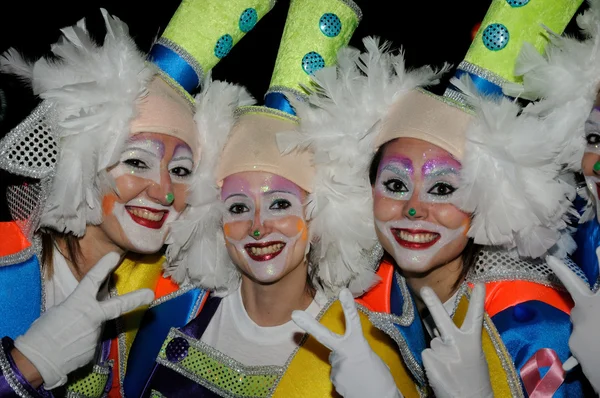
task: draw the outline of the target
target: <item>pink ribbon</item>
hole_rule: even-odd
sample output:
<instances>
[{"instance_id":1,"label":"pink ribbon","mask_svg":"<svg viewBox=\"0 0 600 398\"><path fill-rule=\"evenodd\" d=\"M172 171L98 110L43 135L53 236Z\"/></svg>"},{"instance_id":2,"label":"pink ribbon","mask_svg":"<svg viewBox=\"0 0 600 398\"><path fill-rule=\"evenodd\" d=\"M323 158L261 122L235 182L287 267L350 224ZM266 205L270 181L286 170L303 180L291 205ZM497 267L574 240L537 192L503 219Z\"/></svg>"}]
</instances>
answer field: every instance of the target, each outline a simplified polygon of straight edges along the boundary
<instances>
[{"instance_id":1,"label":"pink ribbon","mask_svg":"<svg viewBox=\"0 0 600 398\"><path fill-rule=\"evenodd\" d=\"M520 374L527 392L530 398L545 398L552 397L563 382L565 377L565 373L562 367L562 363L554 350L546 348L542 348L535 353L520 370ZM542 379L539 369L543 367L551 367Z\"/></svg>"}]
</instances>

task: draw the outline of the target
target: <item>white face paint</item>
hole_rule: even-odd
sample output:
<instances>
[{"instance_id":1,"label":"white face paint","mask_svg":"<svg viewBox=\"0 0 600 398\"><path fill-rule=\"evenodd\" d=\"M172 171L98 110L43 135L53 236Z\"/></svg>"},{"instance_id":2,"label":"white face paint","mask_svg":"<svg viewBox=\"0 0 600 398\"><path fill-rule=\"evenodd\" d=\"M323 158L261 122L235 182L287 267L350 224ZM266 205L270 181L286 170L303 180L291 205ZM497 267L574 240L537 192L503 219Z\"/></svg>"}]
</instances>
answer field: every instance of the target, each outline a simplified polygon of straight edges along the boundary
<instances>
[{"instance_id":1,"label":"white face paint","mask_svg":"<svg viewBox=\"0 0 600 398\"><path fill-rule=\"evenodd\" d=\"M585 137L587 144L585 150L585 154L600 155L600 111L595 107L590 114L585 124ZM600 186L600 178L591 170L588 171L584 170L586 184L588 188L588 192L592 197L596 209L597 219L600 220L599 192Z\"/></svg>"},{"instance_id":2,"label":"white face paint","mask_svg":"<svg viewBox=\"0 0 600 398\"><path fill-rule=\"evenodd\" d=\"M414 221L407 219L401 219L384 222L376 220L377 227L389 241L393 246L395 252L392 253L397 264L402 264L402 268L410 269L417 272L420 270L425 271L433 257L445 246L459 237L460 235L465 233L465 226L452 230L437 224L425 221Z\"/></svg>"},{"instance_id":3,"label":"white face paint","mask_svg":"<svg viewBox=\"0 0 600 398\"><path fill-rule=\"evenodd\" d=\"M126 149L122 152L119 164L109 171L114 180L127 175L137 177L129 181L127 192L116 192L125 203L117 201L113 204L112 212L129 242L136 251L142 253L154 253L161 249L168 231L169 223L177 219L180 213L176 210L175 206L160 204L169 202L162 196L153 200L149 196L148 190L150 185L160 186L161 184L180 184L187 185L190 173L193 168L193 155L189 147L185 144L177 145L167 166L169 180L161 181L161 163L165 155L165 145L161 140L148 138L138 139L134 137L126 145ZM156 192L164 190L156 188Z\"/></svg>"},{"instance_id":4,"label":"white face paint","mask_svg":"<svg viewBox=\"0 0 600 398\"><path fill-rule=\"evenodd\" d=\"M142 198L137 198L124 204L116 202L113 208L113 213L119 222L124 233L127 237L134 248L140 253L154 253L161 249L164 243L170 222L174 221L179 217L179 213L172 207L166 207Z\"/></svg>"},{"instance_id":5,"label":"white face paint","mask_svg":"<svg viewBox=\"0 0 600 398\"><path fill-rule=\"evenodd\" d=\"M302 234L304 226L292 236L287 236L279 232L273 232L263 236L253 236L252 231L263 229L253 223L257 216L256 209L260 207L258 221L262 227L267 222L272 222L292 216L304 220L304 210L298 194L277 189L276 183L270 186L261 187L261 191L251 195L243 184L239 192L228 196L225 200L226 211L223 220L226 227L238 222L248 222L243 239L237 240L226 234L227 241L232 244L245 260L249 268L249 272L259 281L266 282L275 280L282 275L290 261L292 251ZM254 199L257 195L260 202L258 206ZM293 224L290 228L297 228ZM289 230L290 226L285 229Z\"/></svg>"}]
</instances>

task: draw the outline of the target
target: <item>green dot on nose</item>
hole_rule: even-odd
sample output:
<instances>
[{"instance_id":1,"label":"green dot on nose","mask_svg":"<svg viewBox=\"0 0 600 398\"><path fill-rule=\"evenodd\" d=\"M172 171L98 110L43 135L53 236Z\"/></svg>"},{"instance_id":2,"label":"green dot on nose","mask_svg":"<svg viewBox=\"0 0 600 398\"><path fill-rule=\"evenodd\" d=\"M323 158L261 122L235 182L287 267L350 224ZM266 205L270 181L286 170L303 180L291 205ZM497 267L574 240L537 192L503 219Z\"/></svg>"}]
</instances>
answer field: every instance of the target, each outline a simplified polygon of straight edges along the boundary
<instances>
[{"instance_id":1,"label":"green dot on nose","mask_svg":"<svg viewBox=\"0 0 600 398\"><path fill-rule=\"evenodd\" d=\"M414 216L416 214L416 210L414 208L410 208L408 213L410 216Z\"/></svg>"},{"instance_id":2,"label":"green dot on nose","mask_svg":"<svg viewBox=\"0 0 600 398\"><path fill-rule=\"evenodd\" d=\"M593 167L593 170L596 171L600 171L600 162L596 162Z\"/></svg>"}]
</instances>

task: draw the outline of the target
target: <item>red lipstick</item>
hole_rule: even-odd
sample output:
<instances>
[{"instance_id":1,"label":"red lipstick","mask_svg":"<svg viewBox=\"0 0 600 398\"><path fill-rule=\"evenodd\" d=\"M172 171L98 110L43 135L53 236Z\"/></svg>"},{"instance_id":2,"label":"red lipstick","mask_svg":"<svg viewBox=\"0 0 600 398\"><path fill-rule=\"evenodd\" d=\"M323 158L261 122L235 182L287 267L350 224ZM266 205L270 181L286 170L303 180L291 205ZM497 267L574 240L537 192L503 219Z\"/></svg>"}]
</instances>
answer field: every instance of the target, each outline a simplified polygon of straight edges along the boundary
<instances>
[{"instance_id":1,"label":"red lipstick","mask_svg":"<svg viewBox=\"0 0 600 398\"><path fill-rule=\"evenodd\" d=\"M396 228L391 228L391 231L396 241L403 247L414 250L422 250L433 246L440 238L440 234L431 231L423 230L402 229Z\"/></svg>"},{"instance_id":2,"label":"red lipstick","mask_svg":"<svg viewBox=\"0 0 600 398\"><path fill-rule=\"evenodd\" d=\"M133 221L145 227L152 229L160 229L163 225L166 219L169 212L166 210L159 210L145 207L129 206L125 206L126 209ZM152 217L153 219L148 218Z\"/></svg>"},{"instance_id":3,"label":"red lipstick","mask_svg":"<svg viewBox=\"0 0 600 398\"><path fill-rule=\"evenodd\" d=\"M244 245L244 248L251 259L255 261L267 261L272 259L280 254L285 247L286 243L279 241L272 241L270 242L252 243Z\"/></svg>"}]
</instances>

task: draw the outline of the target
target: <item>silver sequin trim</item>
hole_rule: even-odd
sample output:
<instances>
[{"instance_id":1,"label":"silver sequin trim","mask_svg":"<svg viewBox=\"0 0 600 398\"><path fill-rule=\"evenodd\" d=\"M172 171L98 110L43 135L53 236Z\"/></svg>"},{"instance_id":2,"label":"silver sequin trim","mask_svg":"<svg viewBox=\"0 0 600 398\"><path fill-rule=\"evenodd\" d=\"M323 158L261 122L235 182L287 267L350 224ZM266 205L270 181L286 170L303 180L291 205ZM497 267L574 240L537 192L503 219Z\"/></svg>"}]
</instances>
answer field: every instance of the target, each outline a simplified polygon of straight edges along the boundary
<instances>
[{"instance_id":1,"label":"silver sequin trim","mask_svg":"<svg viewBox=\"0 0 600 398\"><path fill-rule=\"evenodd\" d=\"M13 254L0 257L0 267L14 265L25 261L35 255L36 251L33 245L32 245L18 252Z\"/></svg>"},{"instance_id":2,"label":"silver sequin trim","mask_svg":"<svg viewBox=\"0 0 600 398\"><path fill-rule=\"evenodd\" d=\"M352 11L357 15L358 21L359 22L362 20L363 16L362 11L358 5L351 0L339 0L343 3L353 10Z\"/></svg>"},{"instance_id":3,"label":"silver sequin trim","mask_svg":"<svg viewBox=\"0 0 600 398\"><path fill-rule=\"evenodd\" d=\"M12 390L21 398L30 398L32 397L27 391L19 382L11 367L9 362L4 352L3 347L0 347L0 368L4 376Z\"/></svg>"},{"instance_id":4,"label":"silver sequin trim","mask_svg":"<svg viewBox=\"0 0 600 398\"><path fill-rule=\"evenodd\" d=\"M166 396L165 396L159 392L155 390L151 390L150 397L153 398L166 398Z\"/></svg>"},{"instance_id":5,"label":"silver sequin trim","mask_svg":"<svg viewBox=\"0 0 600 398\"><path fill-rule=\"evenodd\" d=\"M156 42L170 49L176 53L189 64L197 75L199 83L203 82L204 76L204 72L203 68L197 60L188 52L182 47L178 44L166 38L162 37Z\"/></svg>"},{"instance_id":6,"label":"silver sequin trim","mask_svg":"<svg viewBox=\"0 0 600 398\"><path fill-rule=\"evenodd\" d=\"M285 368L278 366L247 366L225 355L219 351L199 340L194 339L173 328L168 334L167 341L176 338L183 338L194 348L242 375L276 375L279 379L285 372ZM178 363L173 363L158 356L157 362L163 366L167 367L215 393L223 397L231 398L235 398L238 396L233 394L228 390L223 389L189 371ZM269 396L275 391L275 387L272 387Z\"/></svg>"},{"instance_id":7,"label":"silver sequin trim","mask_svg":"<svg viewBox=\"0 0 600 398\"><path fill-rule=\"evenodd\" d=\"M305 102L308 100L308 94L299 90L283 86L271 86L265 96L271 93L280 93L287 96L294 96L297 100Z\"/></svg>"},{"instance_id":8,"label":"silver sequin trim","mask_svg":"<svg viewBox=\"0 0 600 398\"><path fill-rule=\"evenodd\" d=\"M415 89L416 90L427 95L436 99L448 105L463 111L469 115L476 116L476 114L472 108L463 103L447 97L443 96L436 95L422 88Z\"/></svg>"},{"instance_id":9,"label":"silver sequin trim","mask_svg":"<svg viewBox=\"0 0 600 398\"><path fill-rule=\"evenodd\" d=\"M396 342L402 357L407 366L420 385L426 385L426 378L423 370L412 354L404 338L395 325L396 324L406 327L412 324L415 319L414 307L412 306L413 301L409 291L405 280L395 271L395 277L397 282L400 287L403 300L403 308L401 316L378 312L373 312L359 305L359 306L368 316L373 326L384 332Z\"/></svg>"},{"instance_id":10,"label":"silver sequin trim","mask_svg":"<svg viewBox=\"0 0 600 398\"><path fill-rule=\"evenodd\" d=\"M177 291L171 293L154 300L149 306L149 309L157 306L163 303L172 299L180 296L195 288L197 286L191 285L184 285L180 287ZM201 301L207 291L204 291L199 297L199 301ZM199 302L195 304L197 311L197 306L199 306Z\"/></svg>"},{"instance_id":11,"label":"silver sequin trim","mask_svg":"<svg viewBox=\"0 0 600 398\"><path fill-rule=\"evenodd\" d=\"M237 108L234 112L234 116L236 119L246 114L251 113L265 113L274 115L288 120L294 123L299 124L299 118L282 111L276 109L270 108L263 106L244 106Z\"/></svg>"},{"instance_id":12,"label":"silver sequin trim","mask_svg":"<svg viewBox=\"0 0 600 398\"><path fill-rule=\"evenodd\" d=\"M48 101L44 101L36 107L28 117L8 133L0 142L0 167L10 173L17 175L39 179L46 177L52 173L58 163L59 153L59 146L57 140L57 113L52 103ZM19 151L25 150L26 145L30 150L41 145L41 148L47 148L51 143L57 154L53 155L51 150L47 151L48 161L53 160L50 166L25 165L16 159L10 160L9 156L14 147L19 146L24 146ZM39 138L40 134L39 129L48 134L43 136L45 140L52 141L45 145L23 140L32 132Z\"/></svg>"},{"instance_id":13,"label":"silver sequin trim","mask_svg":"<svg viewBox=\"0 0 600 398\"><path fill-rule=\"evenodd\" d=\"M461 104L467 107L471 108L468 101L467 96L460 92L449 87L444 91L443 98L447 98L451 100Z\"/></svg>"},{"instance_id":14,"label":"silver sequin trim","mask_svg":"<svg viewBox=\"0 0 600 398\"><path fill-rule=\"evenodd\" d=\"M118 371L119 375L120 392L122 397L125 397L124 390L124 382L126 361L125 360L126 355L125 355L127 347L126 342L126 335L122 321L121 316L115 319L116 330L118 337L118 345L119 367ZM116 288L113 284L112 277L110 280L111 285L109 289L110 293L110 297L118 297L118 292Z\"/></svg>"},{"instance_id":15,"label":"silver sequin trim","mask_svg":"<svg viewBox=\"0 0 600 398\"><path fill-rule=\"evenodd\" d=\"M463 60L459 65L457 69L459 69L472 74L480 77L502 88L507 81L507 80L496 74L490 71L479 66Z\"/></svg>"}]
</instances>

